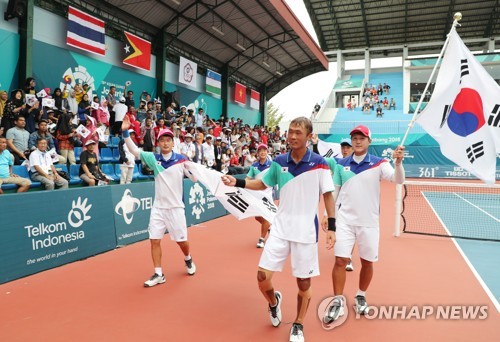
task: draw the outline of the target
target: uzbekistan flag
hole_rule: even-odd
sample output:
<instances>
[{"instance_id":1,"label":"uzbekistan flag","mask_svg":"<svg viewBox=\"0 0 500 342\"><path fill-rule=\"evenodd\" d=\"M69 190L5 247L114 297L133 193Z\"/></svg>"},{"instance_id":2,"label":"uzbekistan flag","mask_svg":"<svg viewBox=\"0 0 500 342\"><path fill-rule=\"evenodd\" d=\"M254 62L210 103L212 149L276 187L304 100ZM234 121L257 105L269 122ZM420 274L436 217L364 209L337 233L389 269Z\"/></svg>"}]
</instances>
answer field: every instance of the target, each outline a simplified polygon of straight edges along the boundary
<instances>
[{"instance_id":1,"label":"uzbekistan flag","mask_svg":"<svg viewBox=\"0 0 500 342\"><path fill-rule=\"evenodd\" d=\"M105 26L103 21L87 14L73 7L69 6L68 15L68 20L67 43L69 45L89 52L103 56L105 55Z\"/></svg>"},{"instance_id":2,"label":"uzbekistan flag","mask_svg":"<svg viewBox=\"0 0 500 342\"><path fill-rule=\"evenodd\" d=\"M251 90L251 94L250 107L258 110L260 105L260 93L254 90Z\"/></svg>"},{"instance_id":3,"label":"uzbekistan flag","mask_svg":"<svg viewBox=\"0 0 500 342\"><path fill-rule=\"evenodd\" d=\"M219 74L209 69L207 69L206 82L206 92L216 95L220 96L221 94L221 74Z\"/></svg>"}]
</instances>

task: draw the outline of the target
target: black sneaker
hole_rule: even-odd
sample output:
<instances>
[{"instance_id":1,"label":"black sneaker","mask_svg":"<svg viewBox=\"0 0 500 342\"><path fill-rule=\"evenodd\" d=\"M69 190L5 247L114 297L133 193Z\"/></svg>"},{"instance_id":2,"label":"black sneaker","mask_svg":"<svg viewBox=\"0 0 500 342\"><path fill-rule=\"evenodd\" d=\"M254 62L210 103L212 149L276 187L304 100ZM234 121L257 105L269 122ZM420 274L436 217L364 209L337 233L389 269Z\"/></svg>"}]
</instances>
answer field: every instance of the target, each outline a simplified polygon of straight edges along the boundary
<instances>
[{"instance_id":1,"label":"black sneaker","mask_svg":"<svg viewBox=\"0 0 500 342\"><path fill-rule=\"evenodd\" d=\"M145 282L144 283L144 287L151 287L160 284L165 283L165 277L166 276L162 275L161 276L155 273L150 279Z\"/></svg>"},{"instance_id":2,"label":"black sneaker","mask_svg":"<svg viewBox=\"0 0 500 342\"><path fill-rule=\"evenodd\" d=\"M302 324L294 323L293 324L290 333L290 342L304 342L303 326Z\"/></svg>"}]
</instances>

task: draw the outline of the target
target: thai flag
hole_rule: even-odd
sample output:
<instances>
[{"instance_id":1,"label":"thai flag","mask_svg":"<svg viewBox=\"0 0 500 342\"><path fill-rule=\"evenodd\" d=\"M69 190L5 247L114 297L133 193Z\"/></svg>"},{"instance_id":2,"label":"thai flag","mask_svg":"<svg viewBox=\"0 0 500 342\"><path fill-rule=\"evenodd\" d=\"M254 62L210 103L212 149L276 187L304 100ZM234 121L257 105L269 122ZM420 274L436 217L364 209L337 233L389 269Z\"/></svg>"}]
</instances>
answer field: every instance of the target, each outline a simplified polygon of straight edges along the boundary
<instances>
[{"instance_id":1,"label":"thai flag","mask_svg":"<svg viewBox=\"0 0 500 342\"><path fill-rule=\"evenodd\" d=\"M105 26L103 21L87 14L73 7L69 6L68 19L67 44L71 46L103 56L105 55Z\"/></svg>"}]
</instances>

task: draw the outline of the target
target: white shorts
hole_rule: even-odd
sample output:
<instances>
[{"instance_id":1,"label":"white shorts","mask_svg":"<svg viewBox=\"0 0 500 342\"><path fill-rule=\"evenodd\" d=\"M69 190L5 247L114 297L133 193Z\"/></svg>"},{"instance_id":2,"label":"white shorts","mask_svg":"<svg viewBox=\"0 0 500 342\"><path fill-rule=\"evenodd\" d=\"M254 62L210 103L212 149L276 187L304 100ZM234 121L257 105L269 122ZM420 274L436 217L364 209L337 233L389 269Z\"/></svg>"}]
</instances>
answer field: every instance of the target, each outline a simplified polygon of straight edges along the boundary
<instances>
[{"instance_id":1,"label":"white shorts","mask_svg":"<svg viewBox=\"0 0 500 342\"><path fill-rule=\"evenodd\" d=\"M187 241L187 228L184 208L163 209L154 207L151 209L150 220L148 230L150 239L161 239L167 230L170 236L171 240L178 242Z\"/></svg>"},{"instance_id":2,"label":"white shorts","mask_svg":"<svg viewBox=\"0 0 500 342\"><path fill-rule=\"evenodd\" d=\"M352 257L352 249L357 242L359 255L363 259L372 262L378 261L379 227L365 227L342 224L337 223L336 236L336 241L334 247L334 254L339 257L350 258Z\"/></svg>"},{"instance_id":3,"label":"white shorts","mask_svg":"<svg viewBox=\"0 0 500 342\"><path fill-rule=\"evenodd\" d=\"M317 243L300 243L282 239L272 235L270 235L264 247L259 263L259 267L270 271L282 271L285 262L289 254L291 254L292 275L297 278L307 278L319 276L318 247Z\"/></svg>"}]
</instances>

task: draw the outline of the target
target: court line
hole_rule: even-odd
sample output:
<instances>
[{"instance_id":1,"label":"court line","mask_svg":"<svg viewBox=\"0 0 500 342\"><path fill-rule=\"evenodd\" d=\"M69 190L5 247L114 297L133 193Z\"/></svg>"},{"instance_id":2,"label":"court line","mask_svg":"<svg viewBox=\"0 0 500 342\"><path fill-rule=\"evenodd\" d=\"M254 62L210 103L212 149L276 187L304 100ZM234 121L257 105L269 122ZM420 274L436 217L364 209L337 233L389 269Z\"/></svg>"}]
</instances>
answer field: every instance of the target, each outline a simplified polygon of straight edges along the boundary
<instances>
[{"instance_id":1,"label":"court line","mask_svg":"<svg viewBox=\"0 0 500 342\"><path fill-rule=\"evenodd\" d=\"M463 200L467 203L474 207L482 212L495 220L500 223L500 219L499 219L487 212L481 208L477 206L463 197L457 194L458 193L452 193L456 196Z\"/></svg>"},{"instance_id":2,"label":"court line","mask_svg":"<svg viewBox=\"0 0 500 342\"><path fill-rule=\"evenodd\" d=\"M500 314L500 304L489 288L484 281L466 255L463 251L460 246L457 242L455 238L451 238L455 246L478 281L483 289L486 293L497 310ZM431 209L434 213L441 224L450 237L452 235L445 224L432 205L425 195L423 191L420 191L422 195Z\"/></svg>"}]
</instances>

